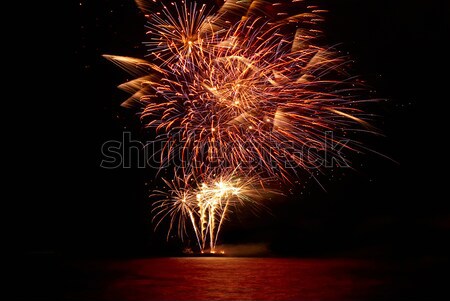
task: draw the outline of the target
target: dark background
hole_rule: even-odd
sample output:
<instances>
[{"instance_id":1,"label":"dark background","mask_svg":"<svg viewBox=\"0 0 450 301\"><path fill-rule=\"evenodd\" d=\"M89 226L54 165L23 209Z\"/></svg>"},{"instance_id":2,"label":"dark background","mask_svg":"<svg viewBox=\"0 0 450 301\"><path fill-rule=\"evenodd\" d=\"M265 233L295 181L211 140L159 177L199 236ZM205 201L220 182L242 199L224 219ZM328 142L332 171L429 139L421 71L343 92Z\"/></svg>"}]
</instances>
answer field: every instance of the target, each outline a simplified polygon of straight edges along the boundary
<instances>
[{"instance_id":1,"label":"dark background","mask_svg":"<svg viewBox=\"0 0 450 301\"><path fill-rule=\"evenodd\" d=\"M263 242L276 254L319 256L337 254L406 256L418 254L434 256L447 254L449 249L444 245L450 229L449 206L445 192L448 169L444 166L447 156L443 141L448 137L444 131L445 117L443 104L447 102L445 79L449 72L443 68L446 52L443 44L448 35L448 26L445 22L448 5L441 1L408 1L342 1L318 1L321 7L329 10L324 30L329 43L350 54L356 60L354 73L361 75L375 90L374 97L388 99L367 108L380 116L375 122L386 137L361 137L367 146L391 158L396 162L372 153L353 158L355 170L334 170L320 180L326 191L310 179L299 179L302 185L294 188L285 198L270 204L273 216L253 217L244 213L237 222L225 227L222 239L224 243L234 244L250 242ZM40 77L37 68L35 78L40 87L37 92L45 95L38 123L44 126L29 129L30 143L38 146L34 153L38 160L23 167L23 173L29 175L23 192L33 194L23 204L22 219L26 225L20 235L19 252L57 254L63 256L124 256L168 254L178 247L175 239L166 244L164 231L154 232L151 225L149 190L155 185L153 171L135 168L107 170L100 168L102 143L111 139L121 140L123 130L131 131L134 139L145 139L135 112L124 110L118 105L128 96L115 87L131 77L101 57L104 53L140 57L146 52L141 42L145 40L145 18L132 1L103 1L79 1L76 6L75 36L57 35L48 43L50 53L61 51L60 40L69 41L68 49L61 49L68 56L39 67L49 68L54 78Z\"/></svg>"},{"instance_id":2,"label":"dark background","mask_svg":"<svg viewBox=\"0 0 450 301\"><path fill-rule=\"evenodd\" d=\"M127 96L115 87L130 77L100 56L104 53L140 57L146 52L141 42L145 40L144 18L132 1L76 0L68 12L57 4L41 3L26 7L27 17L17 32L18 58L10 61L15 71L7 76L14 79L8 89L13 94L5 103L13 105L9 127L19 130L6 142L14 154L4 159L14 167L7 176L16 182L6 203L13 205L14 219L7 231L13 241L5 247L19 257L18 276L25 277L30 290L24 290L22 277L18 291L30 291L40 296L48 296L58 291L58 275L65 275L59 263L82 258L101 259L177 254L181 246L175 238L166 243L164 231L154 232L151 222L150 188L156 186L153 171L135 168L107 170L100 168L102 143L111 139L121 140L123 130L131 131L135 139L145 139L135 112L126 111L118 106ZM367 146L393 160L371 153L353 157L355 170L334 170L319 179L326 191L310 179L298 179L303 184L286 191L287 197L268 203L272 212L259 217L243 212L224 227L221 239L224 244L235 245L250 243L262 245L276 256L342 256L385 259L404 262L408 269L424 275L408 282L411 287L422 282L424 295L431 290L437 295L445 290L443 285L448 277L435 278L448 262L450 230L450 206L448 200L448 151L444 145L448 138L446 105L449 99L447 92L448 69L444 67L448 50L444 45L449 36L448 1L341 0L331 1L320 0L320 7L329 10L324 28L329 44L335 45L355 59L354 72L364 78L375 91L373 97L388 99L367 109L381 116L375 122L386 137L361 137Z\"/></svg>"},{"instance_id":3,"label":"dark background","mask_svg":"<svg viewBox=\"0 0 450 301\"><path fill-rule=\"evenodd\" d=\"M362 137L368 146L393 160L371 153L353 158L355 170L337 170L320 179L326 191L309 179L299 179L303 184L286 191L287 197L269 204L273 213L257 217L244 213L226 226L221 239L226 244L262 243L275 255L446 259L450 250L446 244L450 233L450 207L447 195L448 154L443 142L448 138L445 106L448 99L446 81L449 72L443 67L448 54L444 42L448 37L448 4L444 1L418 1L356 0L326 1L316 1L329 11L324 29L329 43L350 54L356 61L354 68L376 91L372 95L389 100L371 106L370 110L381 116L375 122L386 137ZM38 35L40 42L21 50L34 62L27 66L32 79L27 86L28 95L20 99L31 100L20 119L27 127L15 138L25 142L18 152L23 157L14 174L22 184L15 191L13 199L19 215L14 224L12 251L36 263L42 258L97 258L170 255L181 248L176 239L165 242L164 231L154 232L151 223L149 189L155 185L153 171L134 168L109 170L100 168L102 143L111 139L120 140L124 130L131 131L135 139L145 139L136 115L119 107L127 95L115 87L130 77L100 56L104 53L140 57L146 52L141 42L145 40L144 18L132 1L82 0L73 5L70 16L75 15L75 21L68 22L69 14L53 11L35 15L36 22L27 22L29 30L23 31L25 45L28 36Z\"/></svg>"}]
</instances>

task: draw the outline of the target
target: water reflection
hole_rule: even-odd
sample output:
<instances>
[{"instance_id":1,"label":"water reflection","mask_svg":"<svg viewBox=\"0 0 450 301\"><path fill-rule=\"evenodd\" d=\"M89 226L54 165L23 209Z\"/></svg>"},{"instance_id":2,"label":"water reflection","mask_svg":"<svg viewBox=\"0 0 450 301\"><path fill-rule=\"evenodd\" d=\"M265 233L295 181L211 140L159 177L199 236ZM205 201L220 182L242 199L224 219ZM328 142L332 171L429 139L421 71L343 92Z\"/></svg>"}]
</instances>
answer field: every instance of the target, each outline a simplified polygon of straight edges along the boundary
<instances>
[{"instance_id":1,"label":"water reflection","mask_svg":"<svg viewBox=\"0 0 450 301\"><path fill-rule=\"evenodd\" d=\"M88 272L92 277L102 281L93 281L88 285L89 289L73 291L65 297L69 300L77 300L81 299L139 301L146 300L306 300L358 300L367 299L383 281L370 271L373 267L369 262L353 260L311 260L284 258L213 258L157 258L97 263L88 267L95 276Z\"/></svg>"}]
</instances>

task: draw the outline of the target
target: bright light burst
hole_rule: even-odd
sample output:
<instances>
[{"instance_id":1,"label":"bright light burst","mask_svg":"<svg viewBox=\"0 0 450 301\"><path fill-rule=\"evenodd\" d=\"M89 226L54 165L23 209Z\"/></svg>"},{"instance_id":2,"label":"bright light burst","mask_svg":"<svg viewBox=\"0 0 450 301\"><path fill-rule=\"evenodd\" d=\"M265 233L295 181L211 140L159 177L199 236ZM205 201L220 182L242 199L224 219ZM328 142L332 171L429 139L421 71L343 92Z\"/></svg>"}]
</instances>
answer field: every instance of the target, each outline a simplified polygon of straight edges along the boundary
<instances>
[{"instance_id":1,"label":"bright light burst","mask_svg":"<svg viewBox=\"0 0 450 301\"><path fill-rule=\"evenodd\" d=\"M200 250L207 248L214 250L218 235L229 208L248 203L257 203L261 194L254 193L255 189L263 190L260 184L274 178L290 183L293 171L308 171L313 162L320 160L320 151L325 151L326 132L338 133L331 138L337 145L346 131L362 126L371 129L358 105L361 101L356 98L359 85L343 70L348 60L331 48L320 45L319 25L322 11L313 6L305 6L302 14L290 15L285 12L303 0L281 1L273 4L262 0L246 1L228 0L215 12L195 3L171 3L154 13L150 1L139 0L138 5L147 13L150 61L118 56L104 56L138 77L118 87L133 95L122 104L127 107L141 107L141 118L146 126L155 128L158 135L157 140L163 143L160 152L162 167L172 166L173 157L181 157L180 161L175 167L175 180L166 182L170 189L168 198L155 202L155 220L158 226L166 217L170 220L169 233L176 227L180 237L192 230L195 234ZM312 145L318 152L305 154ZM343 148L353 148L343 143ZM160 196L167 193L156 192Z\"/></svg>"},{"instance_id":2,"label":"bright light burst","mask_svg":"<svg viewBox=\"0 0 450 301\"><path fill-rule=\"evenodd\" d=\"M231 209L243 205L254 207L262 206L258 201L264 197L260 191L263 191L267 197L269 190L262 190L258 177L236 177L233 172L223 171L219 176L209 175L206 182L192 184L191 179L184 179L176 178L171 181L164 180L170 191L155 191L153 196L161 199L154 203L154 219L157 228L166 218L170 220L167 237L174 229L182 239L189 229L194 232L199 247L202 251L209 247L209 251L214 251L218 236L222 225ZM206 244L209 240L209 246Z\"/></svg>"},{"instance_id":3,"label":"bright light burst","mask_svg":"<svg viewBox=\"0 0 450 301\"><path fill-rule=\"evenodd\" d=\"M180 7L173 2L169 6L173 7L175 15L171 14L170 7L163 5L163 11L147 15L149 21L147 34L150 36L150 41L144 42L149 48L149 52L152 57L162 61L161 66L183 66L184 71L185 69L194 66L201 61L203 56L208 49L207 47L221 30L214 24L217 19L215 15L209 15L205 14L206 5L199 6L195 2L188 4L182 0Z\"/></svg>"}]
</instances>

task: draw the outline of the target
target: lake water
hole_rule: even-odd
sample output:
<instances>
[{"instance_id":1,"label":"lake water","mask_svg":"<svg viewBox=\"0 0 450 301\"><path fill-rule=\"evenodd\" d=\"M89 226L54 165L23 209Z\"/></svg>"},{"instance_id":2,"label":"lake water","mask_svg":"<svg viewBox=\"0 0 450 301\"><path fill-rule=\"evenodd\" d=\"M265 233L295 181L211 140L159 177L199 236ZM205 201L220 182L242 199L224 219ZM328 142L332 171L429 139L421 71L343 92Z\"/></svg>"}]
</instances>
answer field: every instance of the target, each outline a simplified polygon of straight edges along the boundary
<instances>
[{"instance_id":1,"label":"lake water","mask_svg":"<svg viewBox=\"0 0 450 301\"><path fill-rule=\"evenodd\" d=\"M390 300L394 300L401 296L398 291L392 291L395 272L391 273L389 265L382 265L368 261L337 259L254 258L225 257L221 258L215 257L200 258L196 257L187 258L158 258L115 261L96 261L74 264L64 292L63 300L119 300L124 301L179 300L286 300L313 301Z\"/></svg>"}]
</instances>

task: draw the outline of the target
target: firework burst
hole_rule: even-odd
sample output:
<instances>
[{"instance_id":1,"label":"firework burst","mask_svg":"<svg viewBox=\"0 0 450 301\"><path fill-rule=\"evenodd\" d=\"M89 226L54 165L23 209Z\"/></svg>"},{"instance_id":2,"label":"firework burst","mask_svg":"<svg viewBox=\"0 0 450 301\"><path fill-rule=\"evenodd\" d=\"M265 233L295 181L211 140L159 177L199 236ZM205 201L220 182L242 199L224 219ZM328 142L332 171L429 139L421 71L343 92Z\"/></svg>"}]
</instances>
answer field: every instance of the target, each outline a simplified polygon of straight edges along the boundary
<instances>
[{"instance_id":1,"label":"firework burst","mask_svg":"<svg viewBox=\"0 0 450 301\"><path fill-rule=\"evenodd\" d=\"M222 170L220 175L211 175L207 176L207 182L193 182L191 178L182 179L177 177L171 181L164 180L170 191L162 191L156 190L152 196L158 199L154 204L153 211L154 215L153 219L157 227L166 219L170 220L167 238L173 230L177 232L179 237L182 239L190 228L194 233L199 247L202 251L209 247L211 251L215 250L217 239L223 223L232 209L239 206L260 207L263 205L259 202L263 197L262 190L267 197L269 190L265 189L263 190L259 178L255 177L237 177L234 171L226 171ZM209 246L206 244L209 240Z\"/></svg>"},{"instance_id":2,"label":"firework burst","mask_svg":"<svg viewBox=\"0 0 450 301\"><path fill-rule=\"evenodd\" d=\"M321 10L308 6L303 14L289 15L281 10L288 2L271 4L267 1L234 1L228 0L215 13L204 6L182 1L180 6L173 3L152 14L151 8L146 1L137 1L149 20L149 61L119 56L105 56L138 78L118 87L133 95L122 104L127 107L138 106L141 110L141 118L146 126L155 128L158 141L162 142L160 153L162 167L172 166L173 157L182 158L175 168L175 180L165 182L170 188L169 196L161 192L155 194L168 197L156 202L154 212L157 225L167 217L170 221L169 234L175 227L180 237L186 235L188 222L201 250L205 249L209 239L209 248L214 249L219 231L229 209L245 203L257 203L261 198L253 193L256 183L268 182L274 179L290 182L292 171L308 171L320 159L320 151L325 151L326 132L331 131L338 133L330 139L337 144L346 131L362 126L370 128L358 106L356 82L344 71L347 60L331 48L319 45ZM305 153L312 146L319 152ZM343 143L342 148L353 148Z\"/></svg>"}]
</instances>

